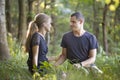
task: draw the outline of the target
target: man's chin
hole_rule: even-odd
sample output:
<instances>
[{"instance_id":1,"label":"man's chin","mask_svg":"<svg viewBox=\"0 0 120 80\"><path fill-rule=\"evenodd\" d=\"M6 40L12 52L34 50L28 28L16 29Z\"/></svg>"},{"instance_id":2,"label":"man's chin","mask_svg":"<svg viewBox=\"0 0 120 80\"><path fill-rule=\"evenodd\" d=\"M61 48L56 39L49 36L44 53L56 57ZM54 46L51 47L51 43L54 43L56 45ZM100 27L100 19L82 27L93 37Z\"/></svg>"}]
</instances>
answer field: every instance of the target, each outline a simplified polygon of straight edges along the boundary
<instances>
[{"instance_id":1,"label":"man's chin","mask_svg":"<svg viewBox=\"0 0 120 80\"><path fill-rule=\"evenodd\" d=\"M78 29L72 29L72 31L78 31Z\"/></svg>"}]
</instances>

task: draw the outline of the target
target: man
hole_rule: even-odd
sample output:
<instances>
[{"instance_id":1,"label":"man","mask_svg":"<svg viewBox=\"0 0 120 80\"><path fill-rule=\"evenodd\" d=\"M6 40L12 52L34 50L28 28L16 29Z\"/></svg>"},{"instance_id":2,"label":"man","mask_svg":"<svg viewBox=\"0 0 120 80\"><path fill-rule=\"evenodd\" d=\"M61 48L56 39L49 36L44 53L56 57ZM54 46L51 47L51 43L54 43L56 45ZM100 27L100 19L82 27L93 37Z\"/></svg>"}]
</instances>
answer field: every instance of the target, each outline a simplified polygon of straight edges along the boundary
<instances>
[{"instance_id":1,"label":"man","mask_svg":"<svg viewBox=\"0 0 120 80\"><path fill-rule=\"evenodd\" d=\"M94 35L84 30L83 25L84 27L84 21L85 21L83 16L80 12L76 12L72 14L70 20L70 26L72 31L65 33L62 39L61 45L62 49L62 53L57 60L55 64L55 66L57 66L61 64L67 59L71 62L70 63L74 65L78 68L82 67L80 66L85 67L91 67L94 63L96 59L96 56L98 45L96 38Z\"/></svg>"}]
</instances>

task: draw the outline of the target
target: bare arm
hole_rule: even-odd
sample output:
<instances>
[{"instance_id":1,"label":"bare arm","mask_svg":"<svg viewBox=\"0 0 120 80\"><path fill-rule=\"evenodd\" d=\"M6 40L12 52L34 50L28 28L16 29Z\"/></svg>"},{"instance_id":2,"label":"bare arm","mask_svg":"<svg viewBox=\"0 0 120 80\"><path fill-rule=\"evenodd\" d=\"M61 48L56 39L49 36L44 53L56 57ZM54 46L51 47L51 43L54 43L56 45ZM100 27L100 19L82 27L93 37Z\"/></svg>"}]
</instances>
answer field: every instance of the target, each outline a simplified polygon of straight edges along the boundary
<instances>
[{"instance_id":1,"label":"bare arm","mask_svg":"<svg viewBox=\"0 0 120 80\"><path fill-rule=\"evenodd\" d=\"M94 49L90 50L89 54L89 58L86 60L82 62L81 63L83 67L89 67L90 65L91 64L95 62L96 58L97 49Z\"/></svg>"},{"instance_id":2,"label":"bare arm","mask_svg":"<svg viewBox=\"0 0 120 80\"><path fill-rule=\"evenodd\" d=\"M51 57L47 56L49 62L56 61L58 58L55 56L49 56Z\"/></svg>"},{"instance_id":3,"label":"bare arm","mask_svg":"<svg viewBox=\"0 0 120 80\"><path fill-rule=\"evenodd\" d=\"M32 48L33 58L33 62L32 60L33 65L37 66L38 60L38 56L39 46L33 46Z\"/></svg>"},{"instance_id":4,"label":"bare arm","mask_svg":"<svg viewBox=\"0 0 120 80\"><path fill-rule=\"evenodd\" d=\"M62 54L59 56L54 65L57 66L63 63L64 63L64 62L66 59L66 48L62 48Z\"/></svg>"}]
</instances>

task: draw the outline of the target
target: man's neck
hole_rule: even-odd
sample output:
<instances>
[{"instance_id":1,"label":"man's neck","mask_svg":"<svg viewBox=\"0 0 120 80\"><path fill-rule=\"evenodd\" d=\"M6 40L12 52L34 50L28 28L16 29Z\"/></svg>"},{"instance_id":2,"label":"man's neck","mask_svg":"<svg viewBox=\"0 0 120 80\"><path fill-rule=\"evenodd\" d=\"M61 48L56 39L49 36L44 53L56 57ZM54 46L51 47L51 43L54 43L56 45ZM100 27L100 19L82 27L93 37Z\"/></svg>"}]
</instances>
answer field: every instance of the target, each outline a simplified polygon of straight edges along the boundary
<instances>
[{"instance_id":1,"label":"man's neck","mask_svg":"<svg viewBox=\"0 0 120 80\"><path fill-rule=\"evenodd\" d=\"M79 30L73 31L73 34L77 37L83 36L82 35L86 32L84 31L86 30L83 29Z\"/></svg>"}]
</instances>

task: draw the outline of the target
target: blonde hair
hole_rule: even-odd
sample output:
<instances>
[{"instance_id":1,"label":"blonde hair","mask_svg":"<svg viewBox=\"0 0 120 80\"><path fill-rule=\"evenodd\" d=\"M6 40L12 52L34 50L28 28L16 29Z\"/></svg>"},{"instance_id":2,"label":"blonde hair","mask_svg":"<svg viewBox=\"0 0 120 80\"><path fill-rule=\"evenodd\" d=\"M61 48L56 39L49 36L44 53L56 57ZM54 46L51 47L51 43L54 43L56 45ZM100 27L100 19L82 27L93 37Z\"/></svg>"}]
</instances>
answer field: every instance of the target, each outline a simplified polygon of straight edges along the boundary
<instances>
[{"instance_id":1,"label":"blonde hair","mask_svg":"<svg viewBox=\"0 0 120 80\"><path fill-rule=\"evenodd\" d=\"M33 34L43 27L43 23L48 21L49 18L51 18L47 15L43 13L40 13L36 15L33 22L32 20L29 24L26 37L25 50L27 52L29 52L31 39Z\"/></svg>"},{"instance_id":2,"label":"blonde hair","mask_svg":"<svg viewBox=\"0 0 120 80\"><path fill-rule=\"evenodd\" d=\"M26 46L25 51L28 52L30 47L30 42L33 34L38 31L38 28L34 22L35 21L31 21L29 24L27 32L26 39L25 48Z\"/></svg>"},{"instance_id":3,"label":"blonde hair","mask_svg":"<svg viewBox=\"0 0 120 80\"><path fill-rule=\"evenodd\" d=\"M42 26L43 28L43 23L48 21L50 18L49 16L43 13L40 13L36 15L34 19L35 22L39 29L41 29Z\"/></svg>"}]
</instances>

